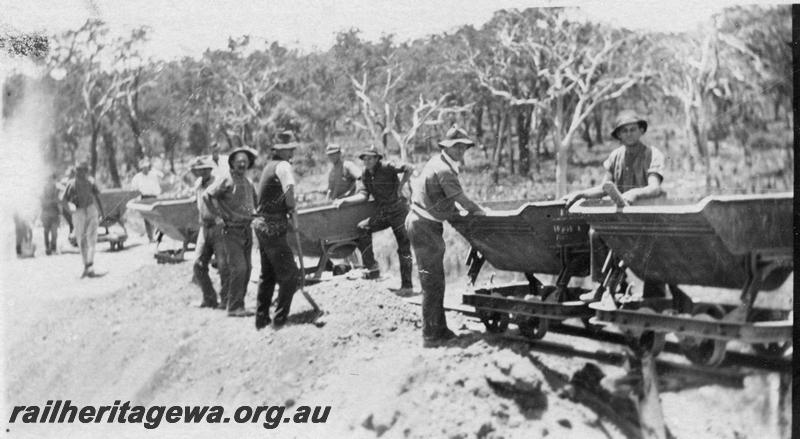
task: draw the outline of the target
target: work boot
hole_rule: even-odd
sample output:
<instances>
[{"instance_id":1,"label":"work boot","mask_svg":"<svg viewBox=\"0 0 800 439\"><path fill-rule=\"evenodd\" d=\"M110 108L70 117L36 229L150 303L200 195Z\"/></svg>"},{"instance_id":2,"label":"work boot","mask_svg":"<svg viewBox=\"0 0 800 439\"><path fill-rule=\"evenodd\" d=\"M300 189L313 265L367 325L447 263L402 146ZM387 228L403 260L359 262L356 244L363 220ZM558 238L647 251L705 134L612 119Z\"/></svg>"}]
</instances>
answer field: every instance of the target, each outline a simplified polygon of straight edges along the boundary
<instances>
[{"instance_id":1,"label":"work boot","mask_svg":"<svg viewBox=\"0 0 800 439\"><path fill-rule=\"evenodd\" d=\"M368 280L372 280L379 279L380 277L380 269L376 267L373 268L365 270L362 276L362 278Z\"/></svg>"},{"instance_id":2,"label":"work boot","mask_svg":"<svg viewBox=\"0 0 800 439\"><path fill-rule=\"evenodd\" d=\"M285 317L276 317L272 322L273 329L279 329L283 327L287 322L287 318Z\"/></svg>"},{"instance_id":3,"label":"work boot","mask_svg":"<svg viewBox=\"0 0 800 439\"><path fill-rule=\"evenodd\" d=\"M406 287L404 286L399 288L393 289L389 289L398 296L402 297L406 297L414 295L414 291L412 287L410 286Z\"/></svg>"},{"instance_id":4,"label":"work boot","mask_svg":"<svg viewBox=\"0 0 800 439\"><path fill-rule=\"evenodd\" d=\"M255 326L257 330L263 329L271 323L271 320L268 314L269 313L256 313L255 322Z\"/></svg>"},{"instance_id":5,"label":"work boot","mask_svg":"<svg viewBox=\"0 0 800 439\"><path fill-rule=\"evenodd\" d=\"M449 341L457 337L455 333L448 328L446 328L437 336L428 337L423 335L423 348L429 348L438 347L444 345Z\"/></svg>"},{"instance_id":6,"label":"work boot","mask_svg":"<svg viewBox=\"0 0 800 439\"><path fill-rule=\"evenodd\" d=\"M207 302L203 301L199 306L199 308L209 308L216 309L219 305L218 303L212 302Z\"/></svg>"},{"instance_id":7,"label":"work boot","mask_svg":"<svg viewBox=\"0 0 800 439\"><path fill-rule=\"evenodd\" d=\"M250 317L255 315L254 311L247 310L244 308L239 308L237 309L228 311L228 317Z\"/></svg>"}]
</instances>

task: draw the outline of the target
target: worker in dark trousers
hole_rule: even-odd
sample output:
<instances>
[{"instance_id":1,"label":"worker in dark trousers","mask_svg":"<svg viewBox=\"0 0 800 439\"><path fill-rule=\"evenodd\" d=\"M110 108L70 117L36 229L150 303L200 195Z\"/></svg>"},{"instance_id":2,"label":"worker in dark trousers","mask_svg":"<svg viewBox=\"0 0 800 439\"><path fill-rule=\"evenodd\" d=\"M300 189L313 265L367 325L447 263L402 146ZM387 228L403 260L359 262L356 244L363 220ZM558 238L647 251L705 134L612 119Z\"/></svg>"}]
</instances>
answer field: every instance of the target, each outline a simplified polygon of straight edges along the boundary
<instances>
[{"instance_id":1,"label":"worker in dark trousers","mask_svg":"<svg viewBox=\"0 0 800 439\"><path fill-rule=\"evenodd\" d=\"M57 173L51 173L45 185L41 201L41 218L44 234L44 241L45 251L47 255L54 254L58 252L57 242L60 219L60 215L62 207L57 186Z\"/></svg>"},{"instance_id":2,"label":"worker in dark trousers","mask_svg":"<svg viewBox=\"0 0 800 439\"><path fill-rule=\"evenodd\" d=\"M364 278L373 279L380 277L379 267L374 257L371 234L391 227L397 241L401 280L401 286L397 294L409 294L412 290L411 274L413 265L410 242L405 227L405 219L408 213L407 201L402 194L402 188L408 181L414 169L408 164L397 165L381 162L383 155L372 145L359 155L365 166L361 178L362 184L358 192L352 196L334 200L333 204L337 207L348 204L366 202L371 195L377 205L377 214L359 223L358 228L363 232L358 244L365 270ZM397 174L403 174L400 179Z\"/></svg>"},{"instance_id":3,"label":"worker in dark trousers","mask_svg":"<svg viewBox=\"0 0 800 439\"><path fill-rule=\"evenodd\" d=\"M196 246L196 259L193 267L194 281L201 287L203 298L200 308L214 308L225 309L228 303L226 290L228 279L225 263L225 248L223 237L222 219L213 214L204 202L202 196L205 191L216 180L212 173L216 166L211 159L198 158L191 166L191 171L197 178L194 186L201 227L198 236ZM215 254L221 282L219 302L209 275L209 263Z\"/></svg>"},{"instance_id":4,"label":"worker in dark trousers","mask_svg":"<svg viewBox=\"0 0 800 439\"><path fill-rule=\"evenodd\" d=\"M665 159L664 154L656 148L643 144L640 139L647 132L648 122L631 110L623 110L617 116L611 136L622 144L612 151L607 160L602 163L606 173L602 183L611 182L617 186L624 200L629 204L634 204L637 200L656 197L662 194L661 184L663 180ZM602 264L608 252L608 248L591 228L590 233L590 243L592 254L592 279L599 282L603 281L601 274ZM602 185L571 193L564 197L567 207L584 198L600 198L606 195ZM657 298L666 296L665 284L645 282L643 286L643 298Z\"/></svg>"},{"instance_id":5,"label":"worker in dark trousers","mask_svg":"<svg viewBox=\"0 0 800 439\"><path fill-rule=\"evenodd\" d=\"M228 280L223 288L227 293L227 309L229 317L251 317L254 313L245 309L244 301L251 270L252 235L251 222L254 216L256 199L255 188L246 175L247 171L253 167L257 156L255 150L245 146L232 150L228 158L230 172L214 182L203 194L204 203L214 215L222 218L216 222L221 225L225 252L224 264L226 268Z\"/></svg>"},{"instance_id":6,"label":"worker in dark trousers","mask_svg":"<svg viewBox=\"0 0 800 439\"><path fill-rule=\"evenodd\" d=\"M443 239L443 222L451 219L459 214L456 203L471 215L484 215L484 210L465 195L459 181L459 162L463 161L464 153L475 144L463 129L454 126L446 133L446 139L438 143L442 150L441 154L436 155L427 162L413 188L411 210L406 219L406 224L416 257L423 296L422 310L423 322L423 342L425 347L433 347L456 336L447 326L443 305L445 289L445 276L443 262L445 250L445 243Z\"/></svg>"},{"instance_id":7,"label":"worker in dark trousers","mask_svg":"<svg viewBox=\"0 0 800 439\"><path fill-rule=\"evenodd\" d=\"M255 325L257 330L266 327L271 321L269 311L276 284L279 288L278 298L272 323L274 328L279 328L286 323L290 310L293 295L297 287L299 272L287 240L287 235L289 216L294 214L295 206L294 186L295 182L290 161L294 155L295 143L280 143L273 146L272 157L264 168L258 186L257 215L252 224L259 243L259 250L261 261L261 273L258 289Z\"/></svg>"}]
</instances>

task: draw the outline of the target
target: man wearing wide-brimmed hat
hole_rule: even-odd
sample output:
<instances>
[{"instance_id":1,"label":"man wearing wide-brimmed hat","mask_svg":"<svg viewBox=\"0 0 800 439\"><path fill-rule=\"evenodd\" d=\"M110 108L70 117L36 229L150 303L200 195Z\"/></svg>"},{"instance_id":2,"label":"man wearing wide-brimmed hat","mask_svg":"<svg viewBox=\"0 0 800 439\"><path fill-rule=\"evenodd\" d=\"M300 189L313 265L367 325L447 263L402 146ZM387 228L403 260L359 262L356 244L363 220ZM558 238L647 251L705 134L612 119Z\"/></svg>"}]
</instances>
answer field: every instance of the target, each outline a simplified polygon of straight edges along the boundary
<instances>
[{"instance_id":1,"label":"man wearing wide-brimmed hat","mask_svg":"<svg viewBox=\"0 0 800 439\"><path fill-rule=\"evenodd\" d=\"M625 200L629 203L633 203L638 199L652 198L660 195L664 169L664 156L658 149L644 145L640 140L641 136L647 131L648 125L647 121L640 117L633 110L624 110L619 113L615 121L611 136L623 145L614 150L603 164L606 172L603 182L614 182ZM569 206L578 200L584 198L602 198L605 194L602 185L569 194L565 198Z\"/></svg>"},{"instance_id":2,"label":"man wearing wide-brimmed hat","mask_svg":"<svg viewBox=\"0 0 800 439\"><path fill-rule=\"evenodd\" d=\"M452 219L459 214L456 204L472 215L484 215L484 210L465 195L459 181L459 162L463 161L466 150L474 146L466 131L454 125L446 134L446 138L438 143L442 151L427 162L413 188L411 210L406 219L406 225L416 257L423 296L422 310L423 320L423 345L429 348L456 336L447 326L443 305L445 289L445 276L443 262L445 250L445 243L443 239L443 222Z\"/></svg>"},{"instance_id":3,"label":"man wearing wide-brimmed hat","mask_svg":"<svg viewBox=\"0 0 800 439\"><path fill-rule=\"evenodd\" d=\"M89 170L88 162L82 161L75 166L76 175L68 182L63 198L64 203L72 203L75 207L74 219L75 233L75 238L80 249L84 267L82 277L97 277L93 265L99 218L104 216L103 207L99 195L99 190L92 177L88 176Z\"/></svg>"},{"instance_id":4,"label":"man wearing wide-brimmed hat","mask_svg":"<svg viewBox=\"0 0 800 439\"><path fill-rule=\"evenodd\" d=\"M413 166L406 164L397 165L380 161L383 156L373 144L358 155L365 165L361 179L362 183L357 193L349 197L334 200L334 206L365 202L372 196L377 206L377 213L371 217L360 222L357 226L362 232L358 245L366 271L364 277L374 279L380 276L379 266L375 260L372 245L372 233L391 227L397 242L401 281L400 293L410 293L412 288L412 272L413 264L409 240L405 225L405 218L408 212L407 200L402 193L402 188L408 181L413 171ZM397 177L402 173L402 178Z\"/></svg>"},{"instance_id":5,"label":"man wearing wide-brimmed hat","mask_svg":"<svg viewBox=\"0 0 800 439\"><path fill-rule=\"evenodd\" d=\"M131 179L131 187L140 192L141 199L145 199L156 198L162 193L161 182L163 175L159 170L152 170L152 164L148 158L143 158L138 163L139 172ZM146 219L144 219L145 230L149 241L153 243L153 225Z\"/></svg>"},{"instance_id":6,"label":"man wearing wide-brimmed hat","mask_svg":"<svg viewBox=\"0 0 800 439\"><path fill-rule=\"evenodd\" d=\"M297 287L299 272L286 236L288 228L289 216L293 214L296 206L294 193L295 181L290 161L293 156L296 143L281 143L272 146L272 156L264 168L258 184L256 217L253 222L253 227L259 243L261 270L258 289L255 325L257 330L264 328L272 321L274 327L279 328L286 323L290 310L293 295ZM274 320L270 318L269 310L276 284L279 288Z\"/></svg>"},{"instance_id":7,"label":"man wearing wide-brimmed hat","mask_svg":"<svg viewBox=\"0 0 800 439\"><path fill-rule=\"evenodd\" d=\"M352 161L342 159L342 148L337 144L329 144L326 148L325 152L332 165L331 169L328 175L328 188L326 192L327 199L332 200L347 197L354 194L356 189L356 182L361 176L361 171Z\"/></svg>"},{"instance_id":8,"label":"man wearing wide-brimmed hat","mask_svg":"<svg viewBox=\"0 0 800 439\"><path fill-rule=\"evenodd\" d=\"M200 308L215 308L224 309L227 305L227 293L226 289L228 280L222 227L218 222L218 217L214 215L204 202L202 197L204 192L215 180L213 170L217 167L212 159L199 157L191 164L190 169L196 178L194 188L201 227L198 235L195 254L197 255L193 268L194 280L200 286L203 296ZM221 286L219 294L221 300L217 301L217 296L208 273L210 260L215 254L221 282Z\"/></svg>"},{"instance_id":9,"label":"man wearing wide-brimmed hat","mask_svg":"<svg viewBox=\"0 0 800 439\"><path fill-rule=\"evenodd\" d=\"M617 116L611 134L613 138L619 141L622 145L611 152L610 156L603 163L605 174L602 184L598 186L569 194L564 197L568 207L582 198L600 198L606 195L602 185L609 182L614 183L627 203L632 204L637 200L656 197L662 194L661 186L663 179L665 157L660 150L643 144L640 139L649 127L647 121L631 110L623 110ZM590 233L590 245L592 253L592 278L597 281L602 281L601 269L609 250L592 229ZM664 295L663 286L645 282L643 289L643 297L660 297Z\"/></svg>"},{"instance_id":10,"label":"man wearing wide-brimmed hat","mask_svg":"<svg viewBox=\"0 0 800 439\"><path fill-rule=\"evenodd\" d=\"M216 219L217 225L221 226L225 252L224 264L227 270L228 279L223 291L227 292L227 303L223 303L231 317L243 317L252 316L253 312L245 309L244 300L251 269L252 232L251 224L255 211L256 196L255 189L245 173L254 166L257 155L256 151L246 146L242 146L231 151L228 157L229 173L215 180L203 193L203 202Z\"/></svg>"}]
</instances>

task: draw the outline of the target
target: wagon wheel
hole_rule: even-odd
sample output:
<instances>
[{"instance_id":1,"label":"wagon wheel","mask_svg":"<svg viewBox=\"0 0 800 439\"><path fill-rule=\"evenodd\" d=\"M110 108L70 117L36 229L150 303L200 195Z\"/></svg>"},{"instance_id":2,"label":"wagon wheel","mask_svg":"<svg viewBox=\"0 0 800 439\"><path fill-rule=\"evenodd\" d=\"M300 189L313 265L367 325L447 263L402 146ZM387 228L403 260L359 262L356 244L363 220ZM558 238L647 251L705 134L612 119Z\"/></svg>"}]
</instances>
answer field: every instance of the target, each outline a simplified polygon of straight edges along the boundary
<instances>
[{"instance_id":1,"label":"wagon wheel","mask_svg":"<svg viewBox=\"0 0 800 439\"><path fill-rule=\"evenodd\" d=\"M792 347L792 340L787 341L764 343L756 343L751 345L753 350L756 354L768 357L776 358L784 356L788 350ZM758 312L753 316L753 321L769 321L771 316L769 312ZM791 312L790 314L788 320L793 320Z\"/></svg>"},{"instance_id":2,"label":"wagon wheel","mask_svg":"<svg viewBox=\"0 0 800 439\"><path fill-rule=\"evenodd\" d=\"M633 331L635 330L625 331L628 341L629 346L636 352L645 352L650 353L654 357L661 353L665 345L665 333L647 330ZM656 314L656 312L652 309L646 307L638 309L639 312L647 314Z\"/></svg>"},{"instance_id":3,"label":"wagon wheel","mask_svg":"<svg viewBox=\"0 0 800 439\"><path fill-rule=\"evenodd\" d=\"M536 340L543 338L547 332L549 325L549 321L546 319L534 317L529 317L521 320L517 323L520 333L525 337Z\"/></svg>"},{"instance_id":4,"label":"wagon wheel","mask_svg":"<svg viewBox=\"0 0 800 439\"><path fill-rule=\"evenodd\" d=\"M500 333L505 332L508 327L510 317L508 313L493 311L478 310L478 317L485 326L488 332L495 333Z\"/></svg>"},{"instance_id":5,"label":"wagon wheel","mask_svg":"<svg viewBox=\"0 0 800 439\"><path fill-rule=\"evenodd\" d=\"M712 367L718 366L723 360L725 356L727 342L723 340L707 339L698 337L679 335L679 345L685 357L695 364ZM700 320L710 321L719 320L723 318L725 314L724 308L717 304L700 304L695 307L693 317Z\"/></svg>"}]
</instances>

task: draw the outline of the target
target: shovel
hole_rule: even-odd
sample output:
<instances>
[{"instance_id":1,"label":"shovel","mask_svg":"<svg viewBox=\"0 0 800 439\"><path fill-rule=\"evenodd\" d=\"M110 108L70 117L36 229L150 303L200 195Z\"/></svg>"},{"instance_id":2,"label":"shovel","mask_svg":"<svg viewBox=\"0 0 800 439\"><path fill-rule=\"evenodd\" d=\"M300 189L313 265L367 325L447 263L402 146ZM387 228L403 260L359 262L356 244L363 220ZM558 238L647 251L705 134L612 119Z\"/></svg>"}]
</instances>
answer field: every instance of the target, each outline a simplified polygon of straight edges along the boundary
<instances>
[{"instance_id":1,"label":"shovel","mask_svg":"<svg viewBox=\"0 0 800 439\"><path fill-rule=\"evenodd\" d=\"M299 287L302 294L312 307L315 313L320 313L320 308L309 294L304 290L305 278L305 271L300 237L298 225L296 217L296 213L292 213L291 216L298 253L301 275L300 283Z\"/></svg>"}]
</instances>

